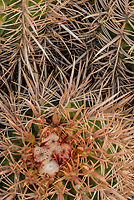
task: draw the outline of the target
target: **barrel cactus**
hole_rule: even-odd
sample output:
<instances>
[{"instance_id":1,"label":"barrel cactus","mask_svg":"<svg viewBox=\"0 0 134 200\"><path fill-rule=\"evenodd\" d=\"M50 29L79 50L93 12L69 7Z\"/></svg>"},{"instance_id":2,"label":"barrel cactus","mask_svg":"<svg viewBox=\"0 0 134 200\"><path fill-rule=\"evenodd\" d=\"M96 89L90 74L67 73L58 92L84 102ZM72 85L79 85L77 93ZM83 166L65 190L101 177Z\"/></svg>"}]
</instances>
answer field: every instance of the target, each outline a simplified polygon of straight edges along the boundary
<instances>
[{"instance_id":1,"label":"barrel cactus","mask_svg":"<svg viewBox=\"0 0 134 200\"><path fill-rule=\"evenodd\" d=\"M0 102L1 112L1 142L0 146L1 152L1 185L0 194L2 199L7 197L10 199L83 199L89 200L111 199L132 199L133 193L132 188L133 182L132 178L133 170L133 124L133 120L128 117L125 113L131 112L130 108L127 108L128 102L131 103L133 96L128 94L114 99L118 94L102 101L101 96L97 98L89 96L90 100L81 99L65 102L67 91L64 91L58 101L51 96L51 92L46 98L42 96L41 106L39 103L40 99L36 100L27 95L27 98L15 96L12 92L10 98L2 97Z\"/></svg>"},{"instance_id":2,"label":"barrel cactus","mask_svg":"<svg viewBox=\"0 0 134 200\"><path fill-rule=\"evenodd\" d=\"M134 2L120 0L112 1L98 0L72 1L58 0L54 1L34 0L1 0L0 5L0 100L0 173L1 177L0 188L0 200L25 200L29 199L34 200L84 200L130 200L134 199L133 184L134 167L133 134L134 129L133 108L133 89L134 83L133 79L134 71L133 67L134 63L133 58L134 42L133 38L134 22Z\"/></svg>"},{"instance_id":3,"label":"barrel cactus","mask_svg":"<svg viewBox=\"0 0 134 200\"><path fill-rule=\"evenodd\" d=\"M22 70L27 71L35 83L39 75L43 75L43 71L46 78L54 69L55 76L60 75L57 66L69 77L72 66L73 58L75 54L75 75L77 78L79 69L80 69L83 74L83 79L86 79L89 73L92 73L92 83L91 90L101 88L102 81L105 87L105 88L112 87L111 93L112 95L120 91L123 93L130 92L133 87L134 64L133 57L134 44L133 40L134 24L134 9L133 2L120 0L114 1L97 0L93 1L64 1L22 0L11 0L13 1L3 0L0 3L0 36L1 40L0 47L0 64L2 87L8 84L13 87L15 91L20 91L20 85L23 81L23 75ZM12 86L12 81L19 84L15 86Z\"/></svg>"}]
</instances>

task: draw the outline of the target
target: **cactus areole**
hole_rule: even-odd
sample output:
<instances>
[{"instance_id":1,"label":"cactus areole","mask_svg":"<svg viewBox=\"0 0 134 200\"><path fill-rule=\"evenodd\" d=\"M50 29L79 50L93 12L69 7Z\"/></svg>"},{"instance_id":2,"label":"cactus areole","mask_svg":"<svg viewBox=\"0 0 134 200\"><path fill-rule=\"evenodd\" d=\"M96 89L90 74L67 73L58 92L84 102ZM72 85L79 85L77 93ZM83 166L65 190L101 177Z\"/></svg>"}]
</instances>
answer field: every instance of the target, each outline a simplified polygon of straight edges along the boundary
<instances>
[{"instance_id":1,"label":"cactus areole","mask_svg":"<svg viewBox=\"0 0 134 200\"><path fill-rule=\"evenodd\" d=\"M46 173L50 175L51 176L55 174L55 173L59 171L60 165L64 162L62 161L66 161L70 158L71 152L71 146L68 145L70 144L64 143L60 143L59 140L59 135L58 137L55 133L51 133L49 136L42 140L42 141L40 144L40 146L36 146L34 150L34 160L35 162L40 164L39 168L38 169L40 174L46 174Z\"/></svg>"}]
</instances>

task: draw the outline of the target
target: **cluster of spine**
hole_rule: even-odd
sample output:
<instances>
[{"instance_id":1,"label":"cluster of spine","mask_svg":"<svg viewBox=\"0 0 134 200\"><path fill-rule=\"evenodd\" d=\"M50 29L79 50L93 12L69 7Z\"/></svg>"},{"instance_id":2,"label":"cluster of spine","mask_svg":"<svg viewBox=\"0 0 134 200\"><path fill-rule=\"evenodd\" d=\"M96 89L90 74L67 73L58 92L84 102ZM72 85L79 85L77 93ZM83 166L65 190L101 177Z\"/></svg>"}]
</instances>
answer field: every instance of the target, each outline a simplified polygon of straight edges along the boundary
<instances>
[{"instance_id":1,"label":"cluster of spine","mask_svg":"<svg viewBox=\"0 0 134 200\"><path fill-rule=\"evenodd\" d=\"M58 137L55 133L51 133L50 135L41 142L40 146L36 146L34 150L34 159L37 163L41 164L38 169L40 174L46 174L46 173L52 176L57 172L59 171L60 165L63 161L65 161L69 159L71 150L70 146L66 143L63 143L59 142L59 135Z\"/></svg>"},{"instance_id":2,"label":"cluster of spine","mask_svg":"<svg viewBox=\"0 0 134 200\"><path fill-rule=\"evenodd\" d=\"M0 175L2 175L2 185L0 190L2 198L11 197L17 194L17 199L35 199L37 200L50 198L54 200L62 199L77 200L75 199L95 200L120 199L124 200L129 199L133 199L132 187L133 181L133 138L132 134L134 130L133 122L130 122L129 115L121 121L123 105L127 102L131 102L132 95L120 100L120 96L115 102L115 105L111 104L111 98L103 102L99 102L92 107L84 107L84 105L77 107L73 104L70 110L70 106L61 108L61 103L56 111L54 107L48 107L49 113L43 108L44 113L36 110L37 107L31 103L28 109L32 107L34 116L29 121L29 116L25 114L22 118L21 115L16 114L15 117L8 112L8 108L1 103L7 111L3 110L3 121L5 115L5 120L3 124L7 124L8 130L1 132L0 155L2 159L0 169L1 167ZM129 184L130 189L126 189ZM27 118L24 122L24 116Z\"/></svg>"},{"instance_id":3,"label":"cluster of spine","mask_svg":"<svg viewBox=\"0 0 134 200\"><path fill-rule=\"evenodd\" d=\"M134 15L134 7L132 2L120 0L107 2L98 0L89 2L87 1L39 1L41 0L33 1L20 0L16 1L2 0L0 6L0 36L1 40L0 47L0 59L1 63L0 67L2 84L7 87L7 83L12 86L12 81L19 82L15 89L16 91L18 86L18 92L23 91L23 87L20 87L23 78L30 73L31 79L38 84L40 78L36 78L39 76L48 78L52 71L57 78L59 68L63 73L68 71L73 67L73 55L75 55L74 68L76 80L79 80L83 83L87 82L87 86L92 78L92 86L90 83L90 90L98 93L98 91L101 87L102 81L105 88L112 87L112 94L120 90L124 94L133 88L133 71L131 70L134 64L133 58L134 48L134 37L133 39L134 23L133 17ZM25 67L21 67L21 63L23 63ZM85 84L83 90L87 89ZM70 77L70 71L67 78ZM35 76L35 72L39 75ZM59 74L57 81L60 77ZM92 76L89 75L91 72Z\"/></svg>"}]
</instances>

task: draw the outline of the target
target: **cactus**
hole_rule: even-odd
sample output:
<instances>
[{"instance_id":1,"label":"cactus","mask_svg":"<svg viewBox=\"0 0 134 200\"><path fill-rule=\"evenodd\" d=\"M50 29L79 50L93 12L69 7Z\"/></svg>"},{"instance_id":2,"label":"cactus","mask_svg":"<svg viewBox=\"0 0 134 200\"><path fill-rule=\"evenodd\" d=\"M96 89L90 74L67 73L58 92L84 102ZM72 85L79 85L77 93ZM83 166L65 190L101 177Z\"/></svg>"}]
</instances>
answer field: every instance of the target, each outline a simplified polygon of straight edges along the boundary
<instances>
[{"instance_id":1,"label":"cactus","mask_svg":"<svg viewBox=\"0 0 134 200\"><path fill-rule=\"evenodd\" d=\"M29 1L25 0L21 1L11 0L13 1L2 0L0 4L1 8L1 16L0 25L1 29L0 33L1 41L0 59L1 63L0 65L2 86L7 86L8 83L10 88L15 86L14 91L20 91L20 85L24 79L22 70L27 71L36 84L39 74L47 78L54 69L54 75L59 78L61 75L58 68L68 77L70 76L70 72L73 65L73 57L75 54L75 77L78 77L79 68L83 76L83 80L87 78L88 74L92 73L91 91L95 89L99 91L102 81L104 88L113 88L110 91L112 95L122 90L122 94L132 90L133 86L133 74L134 69L133 54L134 45L133 38L133 31L134 27L133 20L134 12L133 3L130 1L116 0L118 1L108 1L107 4L104 0L86 1L41 1L43 0ZM13 85L11 81L19 83L17 85Z\"/></svg>"},{"instance_id":2,"label":"cactus","mask_svg":"<svg viewBox=\"0 0 134 200\"><path fill-rule=\"evenodd\" d=\"M29 95L25 98L20 96L16 100L16 96L12 93L9 98L3 97L0 102L1 112L1 126L3 127L1 133L1 143L0 147L1 151L1 196L3 199L7 197L11 199L89 199L96 200L103 199L120 199L124 200L133 198L132 186L133 182L132 178L133 160L133 120L123 114L128 113L127 105L131 103L133 96L128 94L114 99L117 94L102 101L99 96L97 100L91 97L92 107L87 100L73 100L69 99L68 103L65 103L68 94L66 89L58 100L60 101L50 99L49 96L45 99L42 95L42 102L40 106L38 101ZM19 104L15 103L19 100Z\"/></svg>"},{"instance_id":3,"label":"cactus","mask_svg":"<svg viewBox=\"0 0 134 200\"><path fill-rule=\"evenodd\" d=\"M133 2L120 0L112 1L96 0L86 1L70 0L66 1L22 0L1 0L0 5L0 107L0 173L1 177L0 188L0 199L5 200L25 200L29 199L34 200L84 200L132 200L134 196L133 188L134 182L133 178L134 156L133 148L134 144L133 137L134 126L133 113L133 88L134 84L133 77L134 66L133 55L134 46L133 37L133 29L134 7Z\"/></svg>"}]
</instances>

